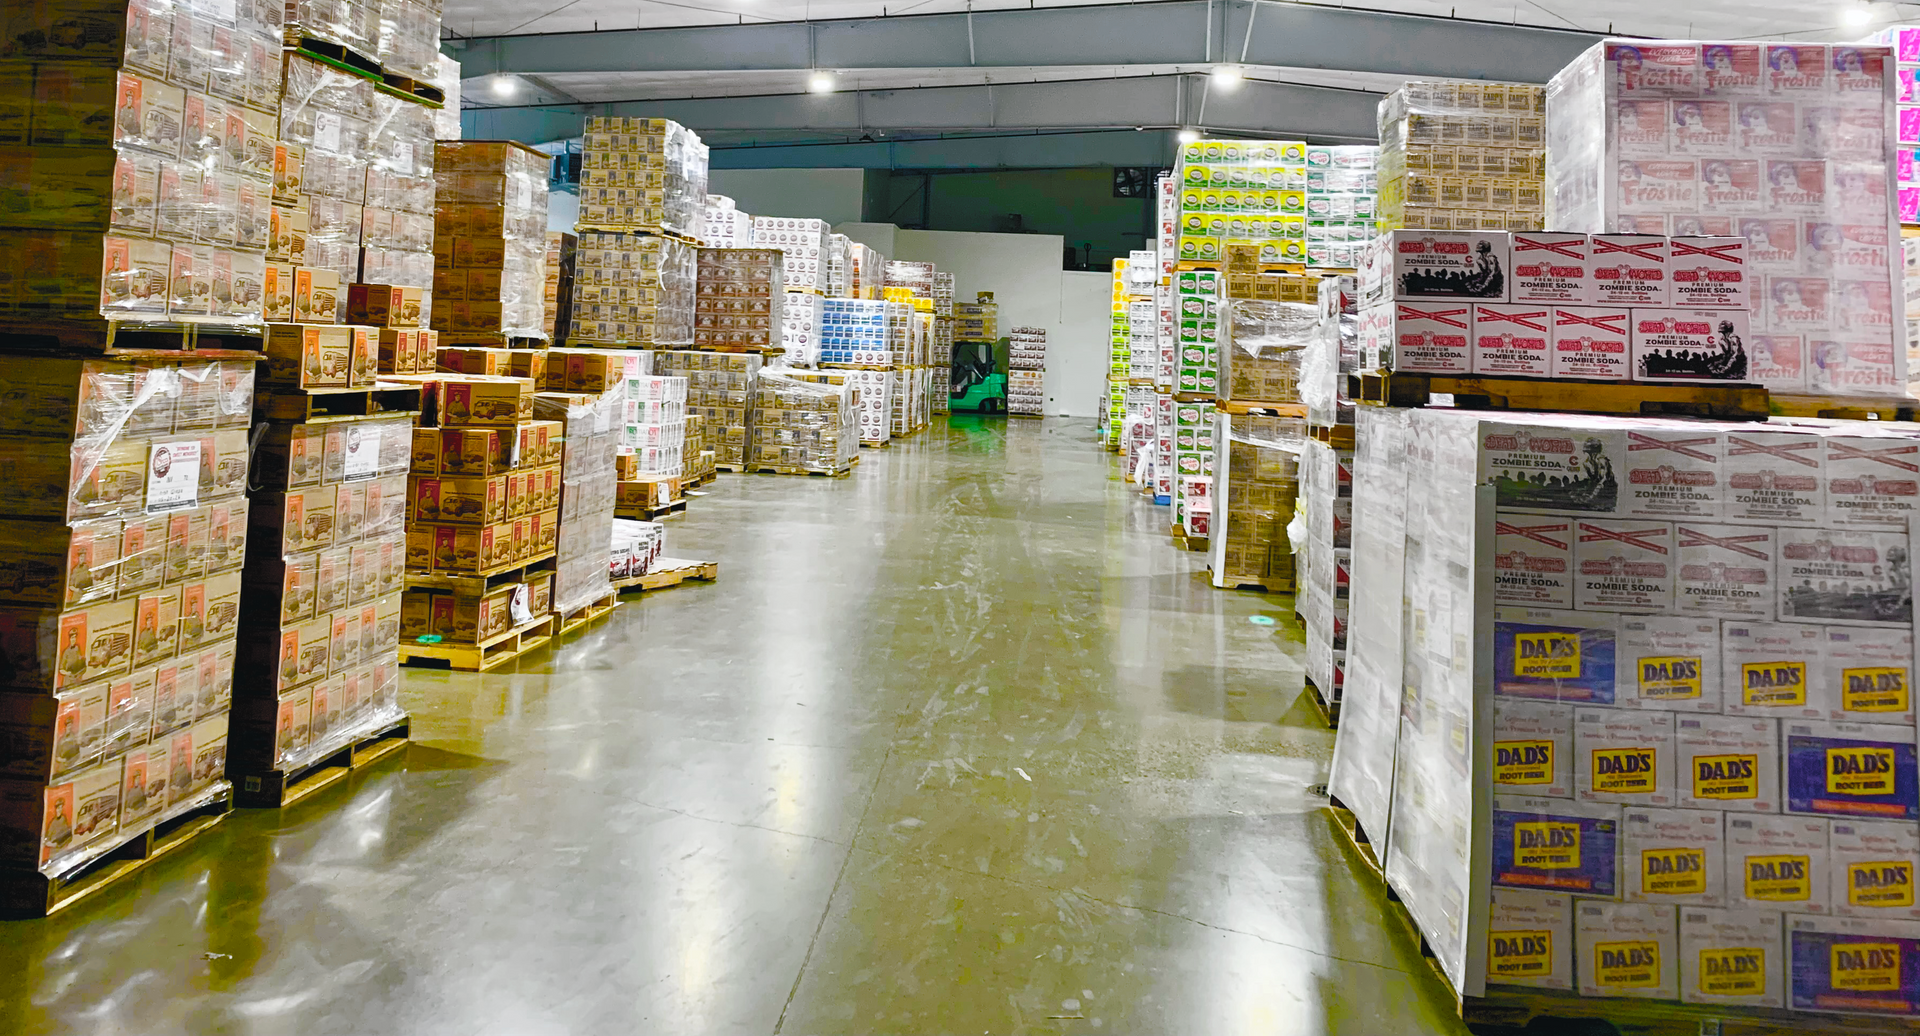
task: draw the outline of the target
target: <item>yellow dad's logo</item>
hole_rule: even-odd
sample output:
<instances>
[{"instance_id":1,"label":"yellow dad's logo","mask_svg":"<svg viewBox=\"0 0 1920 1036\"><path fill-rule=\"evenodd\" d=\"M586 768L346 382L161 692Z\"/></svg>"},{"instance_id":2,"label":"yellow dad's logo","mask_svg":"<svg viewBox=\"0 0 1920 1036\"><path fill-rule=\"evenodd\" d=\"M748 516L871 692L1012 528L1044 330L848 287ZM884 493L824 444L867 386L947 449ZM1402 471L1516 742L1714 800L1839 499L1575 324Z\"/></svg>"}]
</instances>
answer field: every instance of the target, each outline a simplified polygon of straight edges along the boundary
<instances>
[{"instance_id":1,"label":"yellow dad's logo","mask_svg":"<svg viewBox=\"0 0 1920 1036\"><path fill-rule=\"evenodd\" d=\"M1554 744L1553 740L1496 741L1494 748L1495 756L1494 783L1510 785L1530 785L1551 784L1554 778L1555 763Z\"/></svg>"},{"instance_id":2,"label":"yellow dad's logo","mask_svg":"<svg viewBox=\"0 0 1920 1036\"><path fill-rule=\"evenodd\" d=\"M1895 750L1891 748L1858 747L1854 748L1831 748L1826 750L1826 788L1829 793L1856 796L1873 796L1892 795L1895 790Z\"/></svg>"},{"instance_id":3,"label":"yellow dad's logo","mask_svg":"<svg viewBox=\"0 0 1920 1036\"><path fill-rule=\"evenodd\" d=\"M1638 671L1639 697L1643 700L1676 700L1697 699L1701 697L1701 674L1702 660L1698 657L1671 656L1641 658Z\"/></svg>"},{"instance_id":4,"label":"yellow dad's logo","mask_svg":"<svg viewBox=\"0 0 1920 1036\"><path fill-rule=\"evenodd\" d=\"M1830 946L1830 971L1829 984L1833 989L1857 991L1898 991L1901 987L1902 963L1902 946L1894 942L1842 942Z\"/></svg>"},{"instance_id":5,"label":"yellow dad's logo","mask_svg":"<svg viewBox=\"0 0 1920 1036\"><path fill-rule=\"evenodd\" d=\"M1596 986L1617 988L1656 987L1660 984L1660 952L1658 943L1651 941L1599 942L1594 948Z\"/></svg>"},{"instance_id":6,"label":"yellow dad's logo","mask_svg":"<svg viewBox=\"0 0 1920 1036\"><path fill-rule=\"evenodd\" d=\"M1538 679L1577 679L1582 677L1581 641L1578 633L1550 632L1515 633L1514 663L1514 676Z\"/></svg>"},{"instance_id":7,"label":"yellow dad's logo","mask_svg":"<svg viewBox=\"0 0 1920 1036\"><path fill-rule=\"evenodd\" d=\"M1758 756L1749 754L1695 756L1692 776L1694 797L1705 799L1749 799L1757 797Z\"/></svg>"},{"instance_id":8,"label":"yellow dad's logo","mask_svg":"<svg viewBox=\"0 0 1920 1036\"><path fill-rule=\"evenodd\" d=\"M1552 932L1544 931L1506 931L1489 933L1489 975L1508 977L1542 976L1552 972Z\"/></svg>"},{"instance_id":9,"label":"yellow dad's logo","mask_svg":"<svg viewBox=\"0 0 1920 1036\"><path fill-rule=\"evenodd\" d=\"M1914 905L1912 864L1907 861L1869 861L1849 864L1847 868L1847 900L1852 906L1879 908L1910 907Z\"/></svg>"},{"instance_id":10,"label":"yellow dad's logo","mask_svg":"<svg viewBox=\"0 0 1920 1036\"><path fill-rule=\"evenodd\" d=\"M1517 822L1514 827L1513 859L1516 866L1544 870L1573 869L1580 867L1581 851L1581 833L1579 824L1549 821Z\"/></svg>"},{"instance_id":11,"label":"yellow dad's logo","mask_svg":"<svg viewBox=\"0 0 1920 1036\"><path fill-rule=\"evenodd\" d=\"M1809 857L1799 855L1747 856L1743 879L1746 899L1781 902L1804 901L1810 899Z\"/></svg>"},{"instance_id":12,"label":"yellow dad's logo","mask_svg":"<svg viewBox=\"0 0 1920 1036\"><path fill-rule=\"evenodd\" d=\"M1905 712L1910 705L1907 671L1904 667L1845 668L1842 673L1843 709L1852 712Z\"/></svg>"},{"instance_id":13,"label":"yellow dad's logo","mask_svg":"<svg viewBox=\"0 0 1920 1036\"><path fill-rule=\"evenodd\" d=\"M1650 895L1686 895L1705 893L1707 886L1705 850L1696 848L1664 848L1643 851L1641 892Z\"/></svg>"},{"instance_id":14,"label":"yellow dad's logo","mask_svg":"<svg viewBox=\"0 0 1920 1036\"><path fill-rule=\"evenodd\" d=\"M1657 790L1657 749L1644 748L1592 749L1592 791L1613 794L1649 794Z\"/></svg>"},{"instance_id":15,"label":"yellow dad's logo","mask_svg":"<svg viewBox=\"0 0 1920 1036\"><path fill-rule=\"evenodd\" d=\"M1766 956L1764 948L1756 947L1726 948L1702 949L1699 953L1698 991L1703 994L1718 996L1738 996L1759 995L1766 991Z\"/></svg>"},{"instance_id":16,"label":"yellow dad's logo","mask_svg":"<svg viewBox=\"0 0 1920 1036\"><path fill-rule=\"evenodd\" d=\"M1779 707L1804 706L1806 702L1806 663L1802 661L1775 661L1746 664L1742 665L1742 700L1745 705Z\"/></svg>"}]
</instances>

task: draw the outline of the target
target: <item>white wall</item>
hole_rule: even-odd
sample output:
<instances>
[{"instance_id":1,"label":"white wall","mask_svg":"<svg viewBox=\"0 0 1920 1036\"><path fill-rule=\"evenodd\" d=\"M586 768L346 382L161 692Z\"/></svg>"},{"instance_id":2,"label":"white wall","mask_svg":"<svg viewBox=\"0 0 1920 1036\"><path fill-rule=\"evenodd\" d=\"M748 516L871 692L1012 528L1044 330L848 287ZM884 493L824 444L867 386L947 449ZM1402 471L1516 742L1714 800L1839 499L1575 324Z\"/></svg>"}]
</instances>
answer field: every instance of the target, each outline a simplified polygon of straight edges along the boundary
<instances>
[{"instance_id":1,"label":"white wall","mask_svg":"<svg viewBox=\"0 0 1920 1036\"><path fill-rule=\"evenodd\" d=\"M875 249L888 258L893 258L898 230L896 225L889 223L843 222L833 226L833 232L845 235L853 241Z\"/></svg>"},{"instance_id":2,"label":"white wall","mask_svg":"<svg viewBox=\"0 0 1920 1036\"><path fill-rule=\"evenodd\" d=\"M829 224L860 220L863 214L865 169L845 169L787 168L783 169L717 169L709 172L709 193L732 197L740 210L759 216L825 219Z\"/></svg>"},{"instance_id":3,"label":"white wall","mask_svg":"<svg viewBox=\"0 0 1920 1036\"><path fill-rule=\"evenodd\" d=\"M1049 336L1049 392L1060 398L1060 414L1093 417L1105 412L1111 364L1112 276L1110 272L1062 271L1061 325L1063 332L1058 342Z\"/></svg>"},{"instance_id":4,"label":"white wall","mask_svg":"<svg viewBox=\"0 0 1920 1036\"><path fill-rule=\"evenodd\" d=\"M569 233L575 233L579 207L578 193L559 191L550 191L549 196L549 209L548 230Z\"/></svg>"}]
</instances>

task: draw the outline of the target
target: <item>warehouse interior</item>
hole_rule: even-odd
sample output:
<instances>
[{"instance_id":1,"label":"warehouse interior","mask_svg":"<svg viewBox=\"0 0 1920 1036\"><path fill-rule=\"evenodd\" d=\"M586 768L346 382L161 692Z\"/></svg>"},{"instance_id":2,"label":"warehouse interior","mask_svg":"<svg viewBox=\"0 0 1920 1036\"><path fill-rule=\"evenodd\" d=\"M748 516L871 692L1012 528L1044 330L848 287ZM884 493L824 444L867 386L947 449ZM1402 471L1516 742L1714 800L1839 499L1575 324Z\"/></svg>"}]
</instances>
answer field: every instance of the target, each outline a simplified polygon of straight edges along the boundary
<instances>
[{"instance_id":1,"label":"warehouse interior","mask_svg":"<svg viewBox=\"0 0 1920 1036\"><path fill-rule=\"evenodd\" d=\"M1912 595L1920 552L1920 11L1888 0L1755 0L1682 8L1640 0L1135 0L42 0L0 14L0 567L0 1032L14 1034L1245 1034L1664 1036L1911 1033L1920 1016L1920 756Z\"/></svg>"}]
</instances>

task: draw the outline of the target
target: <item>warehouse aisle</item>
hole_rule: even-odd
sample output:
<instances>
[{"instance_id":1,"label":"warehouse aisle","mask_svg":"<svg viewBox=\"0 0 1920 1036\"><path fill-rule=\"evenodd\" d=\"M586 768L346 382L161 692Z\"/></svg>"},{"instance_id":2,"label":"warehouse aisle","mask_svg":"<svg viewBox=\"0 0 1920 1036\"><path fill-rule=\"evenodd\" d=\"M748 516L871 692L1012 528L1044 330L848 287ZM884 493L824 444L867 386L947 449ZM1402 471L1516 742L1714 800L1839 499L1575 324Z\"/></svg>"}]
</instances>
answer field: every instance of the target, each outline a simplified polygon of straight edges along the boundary
<instances>
[{"instance_id":1,"label":"warehouse aisle","mask_svg":"<svg viewBox=\"0 0 1920 1036\"><path fill-rule=\"evenodd\" d=\"M241 813L198 850L53 922L0 924L0 1033L596 1035L621 1033L1420 1033L1457 1031L1441 992L1343 853L1310 787L1322 781L1333 741L1298 695L1298 632L1268 599L1209 590L1188 574L1200 561L1169 546L1160 511L1137 505L1080 422L1003 422L959 417L906 444L864 454L853 479L724 476L669 532L670 554L721 559L721 581L632 600L583 637L508 674L480 677L409 670L403 693L420 741L405 759L287 814Z\"/></svg>"}]
</instances>

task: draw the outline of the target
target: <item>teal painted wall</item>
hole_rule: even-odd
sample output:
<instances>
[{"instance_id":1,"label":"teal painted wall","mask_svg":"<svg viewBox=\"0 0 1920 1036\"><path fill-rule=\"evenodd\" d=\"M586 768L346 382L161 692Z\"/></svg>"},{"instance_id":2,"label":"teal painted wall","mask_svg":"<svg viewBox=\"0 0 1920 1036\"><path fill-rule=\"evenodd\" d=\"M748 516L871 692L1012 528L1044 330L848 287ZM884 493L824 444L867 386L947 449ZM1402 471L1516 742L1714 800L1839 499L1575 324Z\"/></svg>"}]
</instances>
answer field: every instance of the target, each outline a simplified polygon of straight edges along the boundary
<instances>
[{"instance_id":1,"label":"teal painted wall","mask_svg":"<svg viewBox=\"0 0 1920 1036\"><path fill-rule=\"evenodd\" d=\"M1083 258L1091 245L1091 269L1106 270L1111 260L1143 247L1151 216L1149 199L1113 197L1111 167L926 173L896 170L870 192L866 220L920 229L994 233L1025 232L1058 235Z\"/></svg>"}]
</instances>

